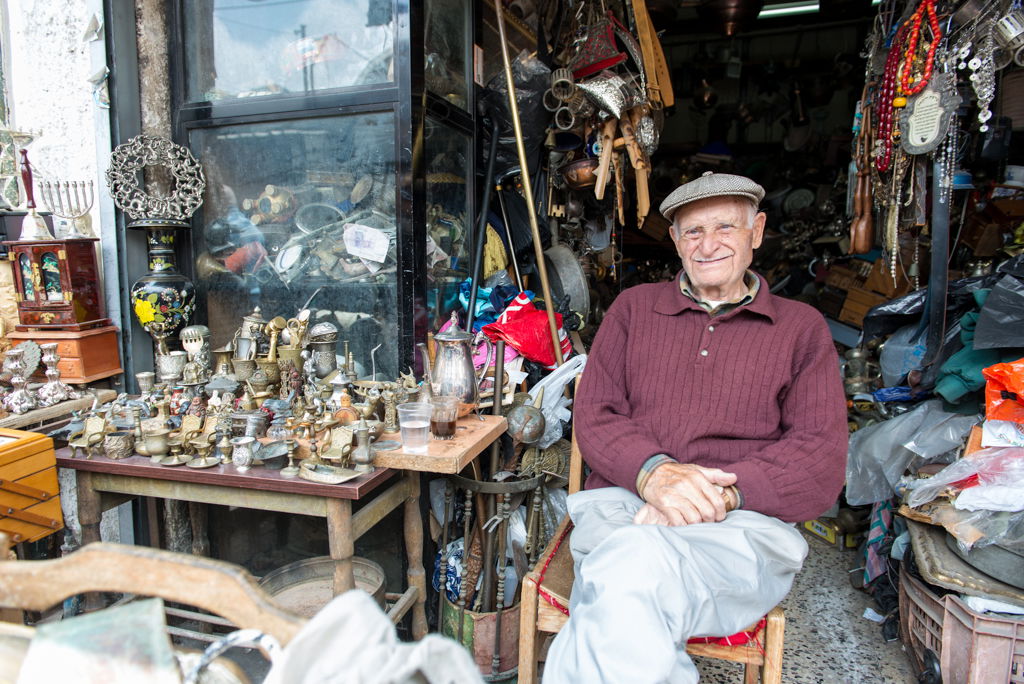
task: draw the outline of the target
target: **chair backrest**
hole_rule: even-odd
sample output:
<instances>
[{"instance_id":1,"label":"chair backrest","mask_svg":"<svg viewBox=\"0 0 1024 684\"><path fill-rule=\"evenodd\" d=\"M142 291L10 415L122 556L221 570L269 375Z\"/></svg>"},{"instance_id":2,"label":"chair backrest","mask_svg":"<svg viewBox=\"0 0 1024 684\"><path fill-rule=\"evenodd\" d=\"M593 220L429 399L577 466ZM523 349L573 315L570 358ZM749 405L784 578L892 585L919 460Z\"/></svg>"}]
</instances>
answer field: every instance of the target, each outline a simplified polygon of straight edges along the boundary
<instances>
[{"instance_id":1,"label":"chair backrest","mask_svg":"<svg viewBox=\"0 0 1024 684\"><path fill-rule=\"evenodd\" d=\"M106 420L100 416L91 416L84 421L83 437L88 437L95 434L100 434L104 432L106 428Z\"/></svg>"},{"instance_id":2,"label":"chair backrest","mask_svg":"<svg viewBox=\"0 0 1024 684\"><path fill-rule=\"evenodd\" d=\"M293 638L306 621L277 607L246 570L236 565L207 558L142 547L107 543L90 544L67 556L56 560L24 561L4 560L5 537L0 533L0 606L25 610L44 610L76 594L95 591L116 592L159 597L169 601L191 605L224 617L240 628L254 628L273 636L283 645Z\"/></svg>"},{"instance_id":3,"label":"chair backrest","mask_svg":"<svg viewBox=\"0 0 1024 684\"><path fill-rule=\"evenodd\" d=\"M576 434L576 423L574 417L571 433L571 439L570 462L568 482L568 491L570 495L581 490L583 485L583 459L578 444ZM578 374L575 379L574 386L578 389L579 384L582 374Z\"/></svg>"}]
</instances>

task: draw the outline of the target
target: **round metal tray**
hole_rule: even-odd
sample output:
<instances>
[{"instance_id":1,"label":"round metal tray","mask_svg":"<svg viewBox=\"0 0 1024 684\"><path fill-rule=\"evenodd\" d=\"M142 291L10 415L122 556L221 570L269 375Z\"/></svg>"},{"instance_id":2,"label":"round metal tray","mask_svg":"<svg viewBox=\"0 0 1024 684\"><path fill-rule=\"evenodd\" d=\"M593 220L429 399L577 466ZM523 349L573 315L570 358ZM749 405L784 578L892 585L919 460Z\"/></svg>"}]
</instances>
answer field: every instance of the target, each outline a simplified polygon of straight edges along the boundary
<instances>
[{"instance_id":1,"label":"round metal tray","mask_svg":"<svg viewBox=\"0 0 1024 684\"><path fill-rule=\"evenodd\" d=\"M322 556L290 563L271 572L260 580L259 584L283 610L310 619L334 597L333 586L335 563L330 557ZM385 591L385 573L380 565L366 558L352 557L356 587L369 593L380 606L384 609Z\"/></svg>"}]
</instances>

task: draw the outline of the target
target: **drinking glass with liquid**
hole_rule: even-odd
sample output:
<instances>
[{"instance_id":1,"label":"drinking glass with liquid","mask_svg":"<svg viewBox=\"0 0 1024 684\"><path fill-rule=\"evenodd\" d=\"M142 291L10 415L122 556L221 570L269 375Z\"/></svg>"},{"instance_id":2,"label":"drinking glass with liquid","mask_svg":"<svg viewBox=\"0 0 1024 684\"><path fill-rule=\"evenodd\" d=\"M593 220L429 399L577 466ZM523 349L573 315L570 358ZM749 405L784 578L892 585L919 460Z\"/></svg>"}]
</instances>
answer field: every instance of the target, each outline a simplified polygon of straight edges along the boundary
<instances>
[{"instance_id":1,"label":"drinking glass with liquid","mask_svg":"<svg viewBox=\"0 0 1024 684\"><path fill-rule=\"evenodd\" d=\"M432 414L432 404L425 402L410 402L397 405L400 431L403 445L402 450L407 453L422 454L427 453L428 437Z\"/></svg>"},{"instance_id":2,"label":"drinking glass with liquid","mask_svg":"<svg viewBox=\"0 0 1024 684\"><path fill-rule=\"evenodd\" d=\"M432 408L430 431L434 439L445 440L453 439L455 432L460 398L456 396L433 396L430 401Z\"/></svg>"}]
</instances>

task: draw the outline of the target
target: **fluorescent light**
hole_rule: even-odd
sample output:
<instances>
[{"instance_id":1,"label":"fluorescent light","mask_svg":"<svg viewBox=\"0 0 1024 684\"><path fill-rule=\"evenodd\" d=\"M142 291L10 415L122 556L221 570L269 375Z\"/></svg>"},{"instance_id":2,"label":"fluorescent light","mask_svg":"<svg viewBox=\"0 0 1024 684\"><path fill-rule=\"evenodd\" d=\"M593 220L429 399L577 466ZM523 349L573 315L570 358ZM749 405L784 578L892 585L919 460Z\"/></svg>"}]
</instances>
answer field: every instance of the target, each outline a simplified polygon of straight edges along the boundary
<instances>
[{"instance_id":1,"label":"fluorescent light","mask_svg":"<svg viewBox=\"0 0 1024 684\"><path fill-rule=\"evenodd\" d=\"M762 19L768 18L818 12L820 8L819 2L816 0L805 1L795 2L778 3L765 6L759 14L757 18Z\"/></svg>"}]
</instances>

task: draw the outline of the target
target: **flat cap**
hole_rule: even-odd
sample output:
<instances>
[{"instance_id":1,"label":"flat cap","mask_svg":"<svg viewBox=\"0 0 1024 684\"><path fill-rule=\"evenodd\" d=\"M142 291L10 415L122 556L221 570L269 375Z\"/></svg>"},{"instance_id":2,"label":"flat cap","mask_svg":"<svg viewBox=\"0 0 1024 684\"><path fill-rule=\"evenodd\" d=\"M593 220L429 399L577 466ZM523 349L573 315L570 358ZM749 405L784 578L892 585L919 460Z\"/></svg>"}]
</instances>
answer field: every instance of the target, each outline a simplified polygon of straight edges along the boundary
<instances>
[{"instance_id":1,"label":"flat cap","mask_svg":"<svg viewBox=\"0 0 1024 684\"><path fill-rule=\"evenodd\" d=\"M723 196L733 196L745 198L751 200L755 206L759 205L765 194L764 188L749 178L742 176L708 171L698 178L680 186L667 196L660 206L660 212L667 220L672 221L672 215L681 205L704 199Z\"/></svg>"}]
</instances>

